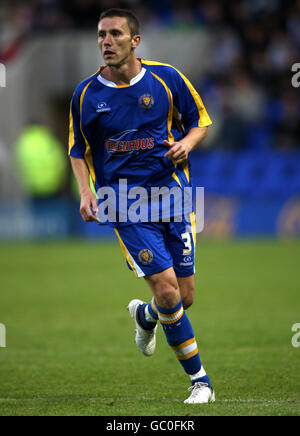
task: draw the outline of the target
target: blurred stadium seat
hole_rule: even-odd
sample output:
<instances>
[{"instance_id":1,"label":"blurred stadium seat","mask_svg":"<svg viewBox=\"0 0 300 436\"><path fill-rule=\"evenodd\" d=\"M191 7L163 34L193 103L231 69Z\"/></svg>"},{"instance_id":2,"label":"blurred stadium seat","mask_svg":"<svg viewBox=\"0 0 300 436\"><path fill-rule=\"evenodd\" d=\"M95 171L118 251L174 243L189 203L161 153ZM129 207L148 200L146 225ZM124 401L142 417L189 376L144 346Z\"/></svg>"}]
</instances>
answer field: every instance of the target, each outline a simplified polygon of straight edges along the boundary
<instances>
[{"instance_id":1,"label":"blurred stadium seat","mask_svg":"<svg viewBox=\"0 0 300 436\"><path fill-rule=\"evenodd\" d=\"M288 153L269 152L262 154L255 151L247 151L249 152L235 153L214 152L199 154L194 153L192 159L193 177L196 184L205 187L206 192L227 195L250 196L253 198L258 198L271 196L286 197L300 192L300 153L286 154Z\"/></svg>"}]
</instances>

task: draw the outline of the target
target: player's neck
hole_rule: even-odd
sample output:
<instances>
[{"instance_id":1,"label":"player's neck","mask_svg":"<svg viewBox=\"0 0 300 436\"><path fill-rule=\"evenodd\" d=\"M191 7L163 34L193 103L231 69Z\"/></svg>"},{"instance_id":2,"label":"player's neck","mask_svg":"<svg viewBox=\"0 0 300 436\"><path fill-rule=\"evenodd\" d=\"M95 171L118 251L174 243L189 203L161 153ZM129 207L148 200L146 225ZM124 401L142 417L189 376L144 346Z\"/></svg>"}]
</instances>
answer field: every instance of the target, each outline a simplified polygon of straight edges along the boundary
<instances>
[{"instance_id":1,"label":"player's neck","mask_svg":"<svg viewBox=\"0 0 300 436\"><path fill-rule=\"evenodd\" d=\"M108 66L100 73L104 78L110 81L115 83L117 86L128 85L130 84L130 81L140 73L142 68L141 62L134 56L134 57L130 59L125 63L119 66Z\"/></svg>"}]
</instances>

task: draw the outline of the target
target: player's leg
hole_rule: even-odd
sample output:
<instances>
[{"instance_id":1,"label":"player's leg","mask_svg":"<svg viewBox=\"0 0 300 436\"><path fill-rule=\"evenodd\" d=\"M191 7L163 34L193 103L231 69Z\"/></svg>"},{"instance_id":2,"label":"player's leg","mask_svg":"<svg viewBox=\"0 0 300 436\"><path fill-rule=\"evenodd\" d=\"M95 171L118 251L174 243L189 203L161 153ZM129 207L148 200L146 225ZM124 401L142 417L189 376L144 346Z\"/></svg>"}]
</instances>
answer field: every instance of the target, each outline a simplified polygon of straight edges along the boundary
<instances>
[{"instance_id":1,"label":"player's leg","mask_svg":"<svg viewBox=\"0 0 300 436\"><path fill-rule=\"evenodd\" d=\"M177 277L177 281L181 298L183 306L186 311L193 303L194 299L194 275L187 277ZM152 300L149 304L145 303L139 308L140 319L144 320L143 324L149 329L154 328L158 320L158 316L154 300L154 296Z\"/></svg>"},{"instance_id":2,"label":"player's leg","mask_svg":"<svg viewBox=\"0 0 300 436\"><path fill-rule=\"evenodd\" d=\"M195 266L194 268L196 238L194 233L189 228L188 223L184 222L174 222L168 224L167 233L167 245L172 257L174 271L182 300L183 308L187 308L192 305L194 297L194 278ZM184 309L185 319L180 323L184 331L181 336L185 338L185 343L177 344L173 348L177 357L184 368L186 373L190 375L192 383L192 393L190 397L186 402L189 403L196 403L214 401L214 393L212 389L210 380L207 375L200 359L198 347L192 328ZM178 310L178 305L174 310ZM168 330L165 330L166 335Z\"/></svg>"},{"instance_id":3,"label":"player's leg","mask_svg":"<svg viewBox=\"0 0 300 436\"><path fill-rule=\"evenodd\" d=\"M174 307L181 299L179 287L173 268L170 267L158 273L145 276L145 279L153 293L154 297L150 303L144 303L140 305L138 309L139 319L143 327L150 330L155 327L159 319L156 302L163 307ZM161 288L164 292L159 292Z\"/></svg>"},{"instance_id":4,"label":"player's leg","mask_svg":"<svg viewBox=\"0 0 300 436\"><path fill-rule=\"evenodd\" d=\"M181 298L184 310L186 310L193 304L194 296L194 274L187 277L175 277L173 268L171 268L160 273L145 277L146 281L150 284L150 288L154 289L157 285L163 288L164 292L161 298L168 298L167 290L171 287L171 290L176 289L176 301L171 301L171 307L173 307L177 304ZM150 303L141 305L139 309L139 316L142 323L146 329L150 329L154 327L158 320L158 316L154 301L154 298ZM164 301L161 301L161 305L164 306Z\"/></svg>"},{"instance_id":5,"label":"player's leg","mask_svg":"<svg viewBox=\"0 0 300 436\"><path fill-rule=\"evenodd\" d=\"M126 258L128 266L134 271L137 277L144 277L155 274L172 266L172 259L169 252L166 250L164 237L162 234L164 227L159 224L149 223L141 223L134 226L127 226L117 229L116 232L123 252ZM128 307L131 317L135 320L136 328L135 342L139 350L146 356L150 356L154 353L156 344L156 333L158 317L157 311L153 300L149 305L140 300L136 299L130 302Z\"/></svg>"},{"instance_id":6,"label":"player's leg","mask_svg":"<svg viewBox=\"0 0 300 436\"><path fill-rule=\"evenodd\" d=\"M194 273L193 275L186 277L177 277L177 281L179 286L181 298L182 300L184 309L186 310L193 304L194 298Z\"/></svg>"},{"instance_id":7,"label":"player's leg","mask_svg":"<svg viewBox=\"0 0 300 436\"><path fill-rule=\"evenodd\" d=\"M154 317L158 318L164 330L167 340L184 369L191 378L194 387L199 386L200 393L194 402L207 402L213 400L213 391L209 388L210 382L202 366L192 327L187 317L183 307L177 278L173 268L173 262L170 252L166 246L166 226L159 224L148 224L144 224L118 229L117 234L123 251L130 266L135 272L138 277L145 277L154 295L150 310L153 316L152 322L146 319L147 305L138 300L133 300L129 305L129 310L136 323L136 344L145 355L153 354L155 347L155 332L156 326ZM192 275L185 270L185 276Z\"/></svg>"},{"instance_id":8,"label":"player's leg","mask_svg":"<svg viewBox=\"0 0 300 436\"><path fill-rule=\"evenodd\" d=\"M146 278L155 298L155 304L159 319L164 331L168 343L173 350L177 358L185 371L191 377L192 386L199 386L202 391L200 396L203 402L213 401L214 399L210 381L201 363L199 352L193 329L184 309L179 287L178 281L173 268L169 269L153 275ZM205 392L202 388L206 388Z\"/></svg>"},{"instance_id":9,"label":"player's leg","mask_svg":"<svg viewBox=\"0 0 300 436\"><path fill-rule=\"evenodd\" d=\"M165 308L172 308L178 304L181 300L180 290L176 276L173 267L171 267L156 274L146 276L145 278L154 296L154 300L156 305L156 310L158 305Z\"/></svg>"}]
</instances>

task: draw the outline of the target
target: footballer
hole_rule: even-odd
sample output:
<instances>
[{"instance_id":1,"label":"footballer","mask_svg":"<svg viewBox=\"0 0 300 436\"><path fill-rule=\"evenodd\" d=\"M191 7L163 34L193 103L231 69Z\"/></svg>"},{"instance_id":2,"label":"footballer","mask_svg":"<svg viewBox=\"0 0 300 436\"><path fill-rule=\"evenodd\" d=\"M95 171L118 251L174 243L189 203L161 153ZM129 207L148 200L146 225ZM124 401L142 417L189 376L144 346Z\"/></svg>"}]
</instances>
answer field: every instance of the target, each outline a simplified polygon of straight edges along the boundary
<instances>
[{"instance_id":1,"label":"footballer","mask_svg":"<svg viewBox=\"0 0 300 436\"><path fill-rule=\"evenodd\" d=\"M78 183L81 199L80 212L84 222L99 221L97 215L99 204L90 187L90 175L97 191L102 187L108 187L115 192L116 198L120 198L120 180L126 180L128 188L139 187L150 193L152 187L178 188L193 187L188 153L207 136L211 121L200 97L188 79L174 67L167 64L136 58L135 51L141 40L139 22L132 12L122 9L109 9L101 14L98 26L98 44L105 63L96 73L78 85L71 100L69 154L74 174ZM135 323L136 331L135 342L139 350L146 356L152 356L156 346L156 335L158 324L162 326L167 342L190 380L190 394L184 403L193 404L215 402L215 394L210 380L201 361L195 335L186 311L194 301L194 265L196 240L195 229L195 213L190 209L190 220L182 213L182 220L175 219L174 204L170 206L169 220L165 219L163 207L159 204L156 219L135 223L121 218L120 201L116 205L116 218L111 222L129 266L136 276L145 278L152 293L152 300L148 303L135 299L129 303L128 310Z\"/></svg>"}]
</instances>

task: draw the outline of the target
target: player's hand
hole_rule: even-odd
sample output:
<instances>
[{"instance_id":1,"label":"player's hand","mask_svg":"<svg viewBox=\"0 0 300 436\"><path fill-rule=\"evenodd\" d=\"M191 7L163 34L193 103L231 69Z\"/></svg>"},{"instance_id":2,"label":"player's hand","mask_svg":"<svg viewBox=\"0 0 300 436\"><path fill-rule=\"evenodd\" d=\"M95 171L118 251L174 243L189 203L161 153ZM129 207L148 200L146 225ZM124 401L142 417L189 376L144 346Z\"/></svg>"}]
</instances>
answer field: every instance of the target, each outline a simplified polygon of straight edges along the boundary
<instances>
[{"instance_id":1,"label":"player's hand","mask_svg":"<svg viewBox=\"0 0 300 436\"><path fill-rule=\"evenodd\" d=\"M81 195L80 213L84 222L96 222L100 223L100 221L97 217L98 210L97 201L95 196L91 191L87 191Z\"/></svg>"},{"instance_id":2,"label":"player's hand","mask_svg":"<svg viewBox=\"0 0 300 436\"><path fill-rule=\"evenodd\" d=\"M176 163L178 164L182 163L188 159L188 153L189 153L186 147L183 143L179 142L169 142L166 140L164 140L164 144L165 146L169 147L169 151L163 156L172 160Z\"/></svg>"}]
</instances>

